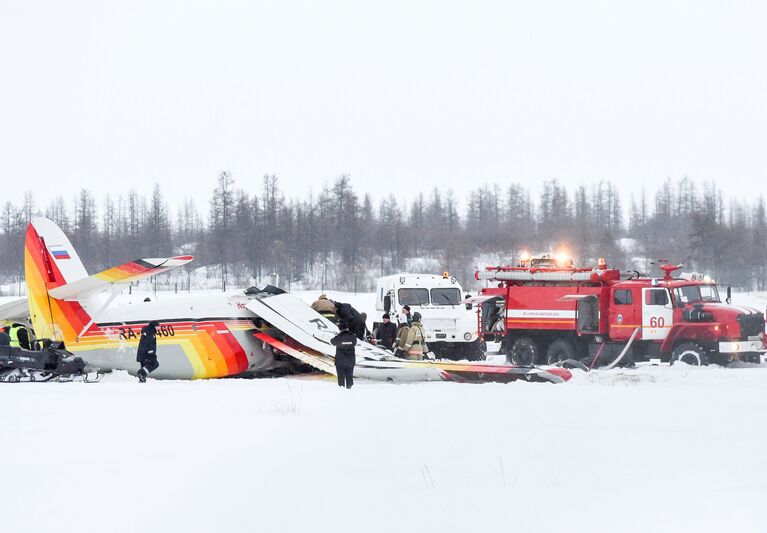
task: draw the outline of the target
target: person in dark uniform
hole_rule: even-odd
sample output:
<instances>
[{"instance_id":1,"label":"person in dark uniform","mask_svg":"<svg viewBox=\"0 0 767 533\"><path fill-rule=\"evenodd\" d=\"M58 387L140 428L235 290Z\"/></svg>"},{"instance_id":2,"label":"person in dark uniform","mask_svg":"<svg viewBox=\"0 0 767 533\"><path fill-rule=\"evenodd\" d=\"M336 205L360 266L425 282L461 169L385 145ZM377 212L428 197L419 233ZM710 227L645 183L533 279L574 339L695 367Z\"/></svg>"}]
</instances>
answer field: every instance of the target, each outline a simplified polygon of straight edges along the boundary
<instances>
[{"instance_id":1,"label":"person in dark uniform","mask_svg":"<svg viewBox=\"0 0 767 533\"><path fill-rule=\"evenodd\" d=\"M390 316L388 313L384 313L382 317L383 323L377 328L375 337L380 345L389 350L392 350L397 336L397 325L390 320Z\"/></svg>"},{"instance_id":2,"label":"person in dark uniform","mask_svg":"<svg viewBox=\"0 0 767 533\"><path fill-rule=\"evenodd\" d=\"M137 356L136 360L141 366L137 374L140 382L145 383L147 375L159 367L156 351L156 329L159 324L157 321L151 321L142 329L138 347Z\"/></svg>"},{"instance_id":3,"label":"person in dark uniform","mask_svg":"<svg viewBox=\"0 0 767 533\"><path fill-rule=\"evenodd\" d=\"M345 322L349 330L360 340L365 340L365 336L367 329L364 318L362 316L356 309L349 304L336 302L335 305L339 322Z\"/></svg>"},{"instance_id":4,"label":"person in dark uniform","mask_svg":"<svg viewBox=\"0 0 767 533\"><path fill-rule=\"evenodd\" d=\"M341 332L330 341L336 348L335 363L339 386L349 389L353 386L353 373L356 360L355 352L355 348L357 341L357 337L350 331L347 323L341 322L339 326Z\"/></svg>"},{"instance_id":5,"label":"person in dark uniform","mask_svg":"<svg viewBox=\"0 0 767 533\"><path fill-rule=\"evenodd\" d=\"M362 338L359 340L364 340L367 342L371 342L372 336L373 338L372 332L368 329L367 324L367 315L365 312L361 312L360 315L364 327L363 330L364 333Z\"/></svg>"}]
</instances>

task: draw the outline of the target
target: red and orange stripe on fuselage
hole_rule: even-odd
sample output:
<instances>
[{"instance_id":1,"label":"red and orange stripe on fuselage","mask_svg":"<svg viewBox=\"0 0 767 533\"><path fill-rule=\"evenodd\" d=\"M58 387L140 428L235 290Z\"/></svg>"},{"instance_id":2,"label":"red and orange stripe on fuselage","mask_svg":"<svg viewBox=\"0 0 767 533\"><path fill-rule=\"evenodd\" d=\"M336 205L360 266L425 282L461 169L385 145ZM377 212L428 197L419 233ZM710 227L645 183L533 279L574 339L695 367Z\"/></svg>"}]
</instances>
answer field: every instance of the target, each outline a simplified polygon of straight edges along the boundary
<instances>
[{"instance_id":1,"label":"red and orange stripe on fuselage","mask_svg":"<svg viewBox=\"0 0 767 533\"><path fill-rule=\"evenodd\" d=\"M162 365L163 348L175 345L182 349L194 371L193 378L211 378L237 375L247 371L250 365L246 351L235 337L234 332L248 332L255 329L252 320L246 319L233 319L177 320L161 320L157 332L158 356ZM147 322L134 322L125 324L94 324L75 342L67 345L68 349L88 360L88 352L95 350L125 350L132 354L136 352L141 330Z\"/></svg>"}]
</instances>

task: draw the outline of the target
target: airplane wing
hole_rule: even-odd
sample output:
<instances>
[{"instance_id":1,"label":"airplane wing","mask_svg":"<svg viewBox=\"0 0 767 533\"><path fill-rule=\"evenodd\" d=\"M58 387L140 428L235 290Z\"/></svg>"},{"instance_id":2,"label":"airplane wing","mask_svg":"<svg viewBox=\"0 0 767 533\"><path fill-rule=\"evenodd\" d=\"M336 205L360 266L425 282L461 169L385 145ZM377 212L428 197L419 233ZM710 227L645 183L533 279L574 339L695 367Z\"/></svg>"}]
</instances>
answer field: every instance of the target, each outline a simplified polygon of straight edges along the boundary
<instances>
[{"instance_id":1,"label":"airplane wing","mask_svg":"<svg viewBox=\"0 0 767 533\"><path fill-rule=\"evenodd\" d=\"M329 342L338 332L338 328L331 322L317 313L313 309L290 294L285 294L259 299L252 299L245 305L248 309L268 322L273 326L306 347L325 355L334 356L336 348ZM305 309L301 309L301 306L294 306L304 312L300 320L296 316L288 318L266 303L274 298L278 298L286 296L299 302L315 316L309 317Z\"/></svg>"},{"instance_id":2,"label":"airplane wing","mask_svg":"<svg viewBox=\"0 0 767 533\"><path fill-rule=\"evenodd\" d=\"M140 259L111 268L85 278L49 290L49 295L57 299L74 300L90 296L103 291L116 284L126 284L153 276L187 264L193 260L194 256L178 256L169 258L150 258Z\"/></svg>"},{"instance_id":3,"label":"airplane wing","mask_svg":"<svg viewBox=\"0 0 767 533\"><path fill-rule=\"evenodd\" d=\"M257 299L252 299L245 305L248 309L265 320L288 336L305 346L320 353L333 357L337 348L329 342L339 331L336 325L315 311L308 305L295 296L288 293ZM355 351L358 357L376 360L392 358L392 353L363 341L358 341Z\"/></svg>"},{"instance_id":4,"label":"airplane wing","mask_svg":"<svg viewBox=\"0 0 767 533\"><path fill-rule=\"evenodd\" d=\"M363 341L358 341L356 348L357 362L354 376L379 380L405 382L438 380L481 383L488 382L534 381L560 383L569 380L573 375L566 368L546 367L525 367L476 362L435 361L431 360L415 361L395 358L391 353ZM286 293L248 301L246 307L305 348L287 345L263 333L255 333L257 338L319 370L335 373L330 367L334 360L335 348L329 341L338 331L337 327L295 296Z\"/></svg>"},{"instance_id":5,"label":"airplane wing","mask_svg":"<svg viewBox=\"0 0 767 533\"><path fill-rule=\"evenodd\" d=\"M27 322L29 315L28 298L22 298L17 300L16 300L0 305L0 322L4 321L11 322Z\"/></svg>"}]
</instances>

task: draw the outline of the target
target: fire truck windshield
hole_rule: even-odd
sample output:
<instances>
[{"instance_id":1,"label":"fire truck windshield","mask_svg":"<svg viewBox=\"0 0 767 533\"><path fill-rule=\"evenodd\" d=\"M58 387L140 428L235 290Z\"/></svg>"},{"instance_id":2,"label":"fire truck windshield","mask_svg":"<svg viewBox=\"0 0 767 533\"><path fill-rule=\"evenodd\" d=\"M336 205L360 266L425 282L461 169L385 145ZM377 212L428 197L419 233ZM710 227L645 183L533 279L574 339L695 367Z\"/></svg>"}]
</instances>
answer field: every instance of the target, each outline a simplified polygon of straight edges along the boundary
<instances>
[{"instance_id":1,"label":"fire truck windshield","mask_svg":"<svg viewBox=\"0 0 767 533\"><path fill-rule=\"evenodd\" d=\"M688 285L677 288L675 292L675 297L678 305L683 305L688 303L705 302L720 302L718 291L716 285Z\"/></svg>"}]
</instances>

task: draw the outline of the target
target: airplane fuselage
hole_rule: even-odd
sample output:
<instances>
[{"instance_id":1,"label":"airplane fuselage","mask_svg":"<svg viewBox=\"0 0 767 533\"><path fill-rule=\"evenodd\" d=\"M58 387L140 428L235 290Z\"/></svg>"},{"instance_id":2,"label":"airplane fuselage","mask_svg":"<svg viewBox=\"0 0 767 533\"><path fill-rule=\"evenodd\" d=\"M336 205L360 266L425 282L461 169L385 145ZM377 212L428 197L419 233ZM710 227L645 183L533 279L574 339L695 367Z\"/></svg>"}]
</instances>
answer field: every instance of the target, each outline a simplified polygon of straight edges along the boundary
<instances>
[{"instance_id":1,"label":"airplane fuselage","mask_svg":"<svg viewBox=\"0 0 767 533\"><path fill-rule=\"evenodd\" d=\"M92 366L107 369L137 371L139 367L136 357L141 330L149 321L156 320L160 324L157 330L157 353L160 366L151 376L169 379L192 379L226 377L267 370L278 365L270 349L254 337L256 317L244 307L249 298L245 295L201 294L192 295L149 297L147 302L140 296L119 299L103 308L106 296L95 297L82 302L83 309L95 319L84 331L73 338L64 339L67 350L81 357Z\"/></svg>"}]
</instances>

